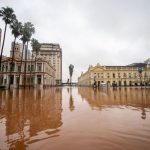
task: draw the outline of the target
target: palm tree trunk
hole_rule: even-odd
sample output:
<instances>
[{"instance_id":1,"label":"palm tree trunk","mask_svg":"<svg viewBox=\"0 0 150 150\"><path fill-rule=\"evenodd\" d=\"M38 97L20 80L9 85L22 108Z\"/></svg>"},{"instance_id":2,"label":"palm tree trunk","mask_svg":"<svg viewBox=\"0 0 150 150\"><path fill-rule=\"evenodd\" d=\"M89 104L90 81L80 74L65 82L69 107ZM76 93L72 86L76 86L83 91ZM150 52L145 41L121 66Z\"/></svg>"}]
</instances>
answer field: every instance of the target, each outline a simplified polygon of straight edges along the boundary
<instances>
[{"instance_id":1,"label":"palm tree trunk","mask_svg":"<svg viewBox=\"0 0 150 150\"><path fill-rule=\"evenodd\" d=\"M31 69L32 65L32 61L31 59L30 68L30 79L29 90L31 86L31 77L32 69L31 71L32 67Z\"/></svg>"},{"instance_id":2,"label":"palm tree trunk","mask_svg":"<svg viewBox=\"0 0 150 150\"><path fill-rule=\"evenodd\" d=\"M34 77L35 75L34 79L35 81L36 77L36 61L37 53L35 57L35 61L34 74L35 74Z\"/></svg>"},{"instance_id":3,"label":"palm tree trunk","mask_svg":"<svg viewBox=\"0 0 150 150\"><path fill-rule=\"evenodd\" d=\"M16 38L15 36L14 43L12 51L12 60L11 64L13 68L14 69L14 64L13 66L14 60L14 52L16 40ZM9 84L9 88L10 90L11 81L11 79L10 81L11 77L12 69L10 69L10 73ZM14 78L13 79L14 81ZM13 70L13 71L14 71L14 70Z\"/></svg>"},{"instance_id":4,"label":"palm tree trunk","mask_svg":"<svg viewBox=\"0 0 150 150\"><path fill-rule=\"evenodd\" d=\"M24 76L24 89L26 86L26 67L27 55L28 45L28 41L27 44L27 48L25 50L25 63Z\"/></svg>"},{"instance_id":5,"label":"palm tree trunk","mask_svg":"<svg viewBox=\"0 0 150 150\"><path fill-rule=\"evenodd\" d=\"M16 38L15 36L13 48L12 59L12 64L14 61L14 51L16 42Z\"/></svg>"},{"instance_id":6,"label":"palm tree trunk","mask_svg":"<svg viewBox=\"0 0 150 150\"><path fill-rule=\"evenodd\" d=\"M6 32L7 26L7 24L5 24L5 28L4 33L2 46L1 50L0 61L0 70L1 72L1 68L2 58L4 45Z\"/></svg>"},{"instance_id":7,"label":"palm tree trunk","mask_svg":"<svg viewBox=\"0 0 150 150\"><path fill-rule=\"evenodd\" d=\"M23 43L22 53L20 66L19 74L18 87L19 88L20 81L20 77L22 65L23 59L23 55L25 43Z\"/></svg>"}]
</instances>

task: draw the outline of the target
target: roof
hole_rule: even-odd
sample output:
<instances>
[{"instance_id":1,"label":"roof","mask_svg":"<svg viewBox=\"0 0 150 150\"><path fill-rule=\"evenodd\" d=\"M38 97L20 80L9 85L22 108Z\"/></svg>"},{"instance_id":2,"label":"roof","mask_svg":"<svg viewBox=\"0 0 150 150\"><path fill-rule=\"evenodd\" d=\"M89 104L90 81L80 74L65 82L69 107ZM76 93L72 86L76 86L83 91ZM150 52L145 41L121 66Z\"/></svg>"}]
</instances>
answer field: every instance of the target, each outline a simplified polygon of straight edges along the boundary
<instances>
[{"instance_id":1,"label":"roof","mask_svg":"<svg viewBox=\"0 0 150 150\"><path fill-rule=\"evenodd\" d=\"M132 67L144 67L148 64L144 63L135 63L131 64L127 65L127 66Z\"/></svg>"},{"instance_id":2,"label":"roof","mask_svg":"<svg viewBox=\"0 0 150 150\"><path fill-rule=\"evenodd\" d=\"M126 66L104 66L107 67L128 67Z\"/></svg>"}]
</instances>

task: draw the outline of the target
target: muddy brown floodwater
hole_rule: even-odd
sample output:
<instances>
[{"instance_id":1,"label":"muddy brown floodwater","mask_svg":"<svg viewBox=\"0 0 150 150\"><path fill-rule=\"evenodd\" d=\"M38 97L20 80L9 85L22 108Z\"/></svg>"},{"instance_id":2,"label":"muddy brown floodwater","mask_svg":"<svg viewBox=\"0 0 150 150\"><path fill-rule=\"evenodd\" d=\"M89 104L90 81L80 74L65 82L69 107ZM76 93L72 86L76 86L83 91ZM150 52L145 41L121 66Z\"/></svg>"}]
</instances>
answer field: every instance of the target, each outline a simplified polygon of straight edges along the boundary
<instances>
[{"instance_id":1,"label":"muddy brown floodwater","mask_svg":"<svg viewBox=\"0 0 150 150\"><path fill-rule=\"evenodd\" d=\"M15 90L7 91L9 90L0 91L0 150L150 150L150 89L132 88L118 88L114 90L112 88L108 89L96 89L85 87L62 87L58 88L51 88L43 90L28 89L24 90Z\"/></svg>"}]
</instances>

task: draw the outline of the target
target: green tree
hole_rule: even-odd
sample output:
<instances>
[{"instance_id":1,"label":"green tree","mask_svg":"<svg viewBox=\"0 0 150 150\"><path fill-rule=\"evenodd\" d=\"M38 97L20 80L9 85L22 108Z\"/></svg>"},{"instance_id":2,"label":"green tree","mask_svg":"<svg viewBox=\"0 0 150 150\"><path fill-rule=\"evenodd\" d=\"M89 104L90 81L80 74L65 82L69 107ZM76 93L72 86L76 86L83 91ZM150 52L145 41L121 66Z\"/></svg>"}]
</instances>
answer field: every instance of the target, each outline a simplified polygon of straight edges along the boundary
<instances>
[{"instance_id":1,"label":"green tree","mask_svg":"<svg viewBox=\"0 0 150 150\"><path fill-rule=\"evenodd\" d=\"M22 65L23 59L23 57L25 45L27 42L27 49L25 50L29 49L28 48L28 42L29 42L32 35L35 31L35 29L32 23L28 22L23 24L25 25L23 26L21 32L22 36L21 39L23 44L22 53L20 66L19 75L19 84L20 82L20 77ZM25 62L24 75L24 89L26 85L26 61ZM25 52L25 60L27 59L27 51L26 51ZM18 86L19 88L19 85Z\"/></svg>"},{"instance_id":2,"label":"green tree","mask_svg":"<svg viewBox=\"0 0 150 150\"><path fill-rule=\"evenodd\" d=\"M0 11L0 17L2 17L2 19L5 23L5 27L4 32L2 45L0 57L0 71L1 69L1 65L2 59L3 51L5 40L6 33L7 27L7 25L12 23L16 18L16 14L15 16L14 11L12 8L8 7L4 8L6 7L2 7Z\"/></svg>"},{"instance_id":3,"label":"green tree","mask_svg":"<svg viewBox=\"0 0 150 150\"><path fill-rule=\"evenodd\" d=\"M35 67L34 67L34 70L36 72L36 58L37 58L37 55L40 50L41 44L38 41L38 40L33 38L31 39L32 53L35 52L35 64L34 65ZM30 73L31 74L31 72ZM31 68L31 67L30 68ZM31 76L31 75L30 76ZM30 77L31 78L31 77ZM35 78L35 77L34 78Z\"/></svg>"},{"instance_id":4,"label":"green tree","mask_svg":"<svg viewBox=\"0 0 150 150\"><path fill-rule=\"evenodd\" d=\"M27 41L27 46L25 50L25 64L24 77L24 89L26 86L26 64L27 56L28 44L31 39L32 35L35 33L35 29L33 24L31 22L27 22L26 24L25 22L25 27L27 30L27 34L28 32L27 37L28 37L26 43Z\"/></svg>"},{"instance_id":5,"label":"green tree","mask_svg":"<svg viewBox=\"0 0 150 150\"><path fill-rule=\"evenodd\" d=\"M72 78L74 66L71 64L69 65L69 69L70 81L70 85L72 82Z\"/></svg>"},{"instance_id":6,"label":"green tree","mask_svg":"<svg viewBox=\"0 0 150 150\"><path fill-rule=\"evenodd\" d=\"M12 59L10 67L11 68L10 71L10 77L9 84L9 88L10 90L10 86L13 82L14 78L15 77L11 76L12 71L14 71L14 52L16 41L16 40L21 34L22 27L22 23L20 22L16 19L17 20L14 20L10 27L11 27L13 36L14 36L14 40L12 50Z\"/></svg>"},{"instance_id":7,"label":"green tree","mask_svg":"<svg viewBox=\"0 0 150 150\"><path fill-rule=\"evenodd\" d=\"M35 52L35 58L36 58L41 46L42 45L38 42L39 41L33 38L31 40L31 44L33 52Z\"/></svg>"}]
</instances>

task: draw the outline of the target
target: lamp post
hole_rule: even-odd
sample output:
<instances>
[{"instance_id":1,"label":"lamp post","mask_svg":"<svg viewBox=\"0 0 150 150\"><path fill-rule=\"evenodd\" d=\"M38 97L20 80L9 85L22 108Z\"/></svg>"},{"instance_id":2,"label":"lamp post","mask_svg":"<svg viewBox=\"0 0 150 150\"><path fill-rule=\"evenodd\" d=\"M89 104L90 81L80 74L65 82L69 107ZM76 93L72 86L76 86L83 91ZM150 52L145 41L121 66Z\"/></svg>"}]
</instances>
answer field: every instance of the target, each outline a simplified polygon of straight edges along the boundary
<instances>
[{"instance_id":1,"label":"lamp post","mask_svg":"<svg viewBox=\"0 0 150 150\"><path fill-rule=\"evenodd\" d=\"M93 87L96 88L96 76L94 76L94 82Z\"/></svg>"},{"instance_id":2,"label":"lamp post","mask_svg":"<svg viewBox=\"0 0 150 150\"><path fill-rule=\"evenodd\" d=\"M139 66L138 71L140 78L140 82L142 88L142 82L141 78L142 80L142 75L143 69L144 68L140 67Z\"/></svg>"}]
</instances>

